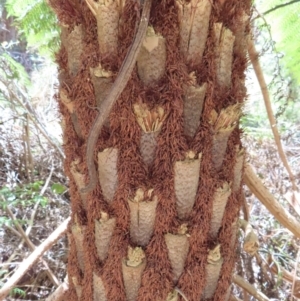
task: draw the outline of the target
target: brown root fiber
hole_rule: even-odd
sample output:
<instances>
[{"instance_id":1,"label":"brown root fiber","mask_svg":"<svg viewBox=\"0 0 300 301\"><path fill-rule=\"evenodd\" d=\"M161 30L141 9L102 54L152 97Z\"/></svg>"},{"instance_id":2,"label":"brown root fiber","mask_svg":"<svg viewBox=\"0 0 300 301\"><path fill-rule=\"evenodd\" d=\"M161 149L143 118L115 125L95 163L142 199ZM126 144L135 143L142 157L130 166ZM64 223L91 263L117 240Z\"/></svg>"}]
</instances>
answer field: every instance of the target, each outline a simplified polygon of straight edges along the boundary
<instances>
[{"instance_id":1,"label":"brown root fiber","mask_svg":"<svg viewBox=\"0 0 300 301\"><path fill-rule=\"evenodd\" d=\"M144 43L145 48L127 84L111 111L108 119L109 125L102 128L92 156L98 169L99 181L92 193L80 195L80 186L88 180L86 161L86 146L90 130L98 113L96 107L105 97L110 85L114 83L133 39L141 8L135 0L88 0L89 7L86 1L50 0L66 33L65 40L56 57L59 65L60 93L57 97L60 111L65 121L64 134L65 170L70 180L72 223L69 228L70 246L68 269L70 284L66 300L78 300L78 286L82 289L80 301L89 301L104 298L100 289L104 288L106 301L127 301L129 297L137 301L172 301L184 299L176 289L180 289L189 301L198 301L205 295L209 301L223 301L231 283L232 271L235 265L236 223L241 205L241 178L243 173L237 148L241 150L239 122L241 108L246 96L244 72L247 64L244 38L249 31L250 0L211 1L207 0L153 0L149 23L153 30ZM133 290L129 291L130 284L123 276L129 246L143 248L147 260ZM217 283L212 289L213 293L206 295L208 252L215 247L216 241L220 246L222 262ZM177 236L184 239L183 246L188 242L188 248L178 270L169 254L170 240ZM215 28L216 23L222 24L222 30L231 34L235 42L230 46L231 60L222 61L219 51L222 47L222 38L218 40ZM222 204L222 211L217 220L215 230L211 233L212 223L215 218L214 201L216 192L226 182L232 190L231 194ZM114 33L105 37L109 30L102 35L97 10L104 4L109 4L115 21L110 25ZM69 64L70 48L66 36L82 27L79 61ZM146 197L137 204L132 201L137 190L149 191L149 187L153 188L153 196ZM189 236L177 232L181 224L186 224ZM152 206L141 222L143 204ZM150 62L158 60L158 51L165 60L149 66ZM83 244L82 254L78 257L79 240ZM111 228L102 236L101 232L109 224ZM109 215L108 222L103 220L103 212ZM188 151L194 153L193 157L186 158ZM72 113L77 115L76 127ZM222 70L223 78L218 75L218 70ZM180 176L179 168L186 169ZM188 171L188 162L194 167Z\"/></svg>"}]
</instances>

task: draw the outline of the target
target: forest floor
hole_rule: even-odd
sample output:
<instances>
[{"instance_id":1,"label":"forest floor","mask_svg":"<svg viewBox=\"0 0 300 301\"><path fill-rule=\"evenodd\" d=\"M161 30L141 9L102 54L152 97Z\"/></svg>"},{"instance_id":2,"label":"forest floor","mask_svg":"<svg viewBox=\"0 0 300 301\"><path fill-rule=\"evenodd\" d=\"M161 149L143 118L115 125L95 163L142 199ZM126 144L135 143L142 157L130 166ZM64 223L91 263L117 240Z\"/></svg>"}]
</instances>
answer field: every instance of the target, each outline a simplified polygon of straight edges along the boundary
<instances>
[{"instance_id":1,"label":"forest floor","mask_svg":"<svg viewBox=\"0 0 300 301\"><path fill-rule=\"evenodd\" d=\"M282 226L250 191L245 185L244 187L248 212L251 224L255 230L259 237L260 246L256 256L252 257L243 252L237 267L237 272L244 275L250 283L255 283L258 289L267 295L272 300L294 300L291 294L292 284L284 281L283 270L291 272L294 276L295 266L297 266L297 271L295 275L300 275L299 255L300 251L299 244L299 239L295 238L291 232ZM247 161L253 166L256 173L261 179L264 184L280 204L292 215L296 217L299 221L300 217L287 200L291 198L292 186L287 173L279 157L276 145L272 139L266 138L262 138L256 139L245 134L244 141L244 145L247 151ZM297 186L299 187L300 179L300 138L292 133L282 136L282 140L287 157L296 179Z\"/></svg>"}]
</instances>

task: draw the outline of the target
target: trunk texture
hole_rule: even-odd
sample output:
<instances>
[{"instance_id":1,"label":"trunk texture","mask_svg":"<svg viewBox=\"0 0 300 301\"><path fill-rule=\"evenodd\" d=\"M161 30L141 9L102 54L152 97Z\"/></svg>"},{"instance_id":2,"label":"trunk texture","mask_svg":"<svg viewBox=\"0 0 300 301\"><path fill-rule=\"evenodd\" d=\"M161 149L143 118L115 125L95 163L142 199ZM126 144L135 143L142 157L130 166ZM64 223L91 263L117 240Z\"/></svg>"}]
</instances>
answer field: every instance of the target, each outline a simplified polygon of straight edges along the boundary
<instances>
[{"instance_id":1,"label":"trunk texture","mask_svg":"<svg viewBox=\"0 0 300 301\"><path fill-rule=\"evenodd\" d=\"M147 32L130 79L104 123L92 156L98 173L97 186L90 193L80 190L88 183L87 155L87 140L100 105L108 95L135 35L144 1L132 0L50 0L62 27L61 48L57 55L60 85L57 97L63 118L65 161L65 170L70 180L72 216L68 234L70 245L68 268L70 286L66 300L93 301L123 301L212 300L227 301L230 296L231 278L235 263L236 227L239 210L242 202L241 190L244 154L240 139L239 119L245 98L246 38L249 31L250 0L153 0Z\"/></svg>"}]
</instances>

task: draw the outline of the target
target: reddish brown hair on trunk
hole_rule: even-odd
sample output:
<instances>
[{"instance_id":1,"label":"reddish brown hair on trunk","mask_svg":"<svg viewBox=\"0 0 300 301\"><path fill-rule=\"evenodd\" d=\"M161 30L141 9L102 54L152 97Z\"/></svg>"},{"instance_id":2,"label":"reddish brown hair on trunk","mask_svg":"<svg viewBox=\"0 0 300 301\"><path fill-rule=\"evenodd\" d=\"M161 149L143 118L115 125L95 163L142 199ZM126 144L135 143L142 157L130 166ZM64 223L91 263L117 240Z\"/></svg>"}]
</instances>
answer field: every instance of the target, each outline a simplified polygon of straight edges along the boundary
<instances>
[{"instance_id":1,"label":"reddish brown hair on trunk","mask_svg":"<svg viewBox=\"0 0 300 301\"><path fill-rule=\"evenodd\" d=\"M65 171L70 180L72 219L69 229L70 248L68 266L70 285L67 300L94 301L153 301L182 300L181 291L189 301L210 300L223 301L230 296L231 278L235 262L236 222L241 204L241 179L243 160L240 137L239 120L245 98L246 38L249 31L250 0L153 0L149 21L149 27L137 60L137 64L128 83L113 107L100 133L93 155L98 174L97 187L91 193L82 193L81 189L88 178L86 146L91 127L98 113L97 108L107 96L130 47L139 22L140 10L139 0L70 1L50 0L62 27L62 46L56 57L59 68L60 91L57 96L64 123Z\"/></svg>"}]
</instances>

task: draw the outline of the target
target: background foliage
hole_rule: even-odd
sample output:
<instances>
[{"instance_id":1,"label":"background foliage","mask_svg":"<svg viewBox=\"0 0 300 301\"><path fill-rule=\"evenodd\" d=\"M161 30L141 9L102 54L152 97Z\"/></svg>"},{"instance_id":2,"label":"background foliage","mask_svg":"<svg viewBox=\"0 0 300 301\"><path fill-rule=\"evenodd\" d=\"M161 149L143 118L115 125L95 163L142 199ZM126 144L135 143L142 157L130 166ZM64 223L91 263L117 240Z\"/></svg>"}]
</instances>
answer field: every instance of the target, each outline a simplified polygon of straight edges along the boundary
<instances>
[{"instance_id":1,"label":"background foliage","mask_svg":"<svg viewBox=\"0 0 300 301\"><path fill-rule=\"evenodd\" d=\"M56 16L44 0L6 0L5 6L9 16L13 16L20 33L23 35L26 40L29 47L38 50L43 55L52 55L58 49L59 43L59 33L60 31L57 22Z\"/></svg>"}]
</instances>

